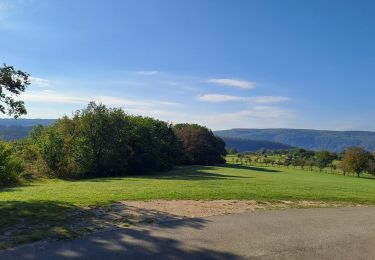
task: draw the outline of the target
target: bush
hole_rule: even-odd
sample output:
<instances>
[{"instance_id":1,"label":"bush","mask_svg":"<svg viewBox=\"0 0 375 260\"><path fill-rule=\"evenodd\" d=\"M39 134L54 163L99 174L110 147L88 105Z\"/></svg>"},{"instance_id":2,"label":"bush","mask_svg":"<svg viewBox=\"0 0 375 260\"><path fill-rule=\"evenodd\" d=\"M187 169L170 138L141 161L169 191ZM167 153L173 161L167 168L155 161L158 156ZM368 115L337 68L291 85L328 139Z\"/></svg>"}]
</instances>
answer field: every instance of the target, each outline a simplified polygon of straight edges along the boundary
<instances>
[{"instance_id":1,"label":"bush","mask_svg":"<svg viewBox=\"0 0 375 260\"><path fill-rule=\"evenodd\" d=\"M0 186L7 186L15 184L18 182L19 178L23 171L22 163L19 159L15 157L14 153L13 153L9 144L1 141L0 144Z\"/></svg>"},{"instance_id":2,"label":"bush","mask_svg":"<svg viewBox=\"0 0 375 260\"><path fill-rule=\"evenodd\" d=\"M24 177L31 177L35 178L45 176L48 172L48 167L45 161L42 157L37 146L34 141L28 138L24 138L16 141L11 142L12 149L14 153L14 156L18 158L22 163L24 170Z\"/></svg>"}]
</instances>

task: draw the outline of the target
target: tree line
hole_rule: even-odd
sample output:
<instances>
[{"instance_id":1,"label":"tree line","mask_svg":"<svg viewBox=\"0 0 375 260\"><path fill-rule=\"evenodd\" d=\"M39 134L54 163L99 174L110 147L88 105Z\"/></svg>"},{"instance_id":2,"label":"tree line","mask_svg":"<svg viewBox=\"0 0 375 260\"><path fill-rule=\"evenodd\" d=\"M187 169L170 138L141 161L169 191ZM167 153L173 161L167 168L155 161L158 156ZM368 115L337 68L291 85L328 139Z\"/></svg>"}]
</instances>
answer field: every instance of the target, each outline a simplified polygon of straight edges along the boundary
<instances>
[{"instance_id":1,"label":"tree line","mask_svg":"<svg viewBox=\"0 0 375 260\"><path fill-rule=\"evenodd\" d=\"M231 155L231 162L234 163L249 165L272 166L297 167L303 170L312 170L316 169L321 172L326 169L333 173L339 171L344 175L351 174L355 174L359 177L364 172L375 176L375 152L371 153L360 147L350 147L339 153L331 152L323 150L321 151L312 151L300 148L284 150L273 150L273 151L262 149L257 152L251 152L239 153L233 148L227 148L227 152Z\"/></svg>"},{"instance_id":2,"label":"tree line","mask_svg":"<svg viewBox=\"0 0 375 260\"><path fill-rule=\"evenodd\" d=\"M119 108L109 108L102 104L90 103L86 108L75 112L72 117L65 116L49 126L38 125L31 130L28 137L17 141L0 143L0 185L8 185L16 182L19 176L48 176L60 178L75 178L121 176L132 174L140 174L171 169L174 165L184 165L195 164L208 165L220 163L225 163L224 157L226 153L225 144L220 138L216 137L210 129L196 124L179 124L175 125L148 117L129 115Z\"/></svg>"}]
</instances>

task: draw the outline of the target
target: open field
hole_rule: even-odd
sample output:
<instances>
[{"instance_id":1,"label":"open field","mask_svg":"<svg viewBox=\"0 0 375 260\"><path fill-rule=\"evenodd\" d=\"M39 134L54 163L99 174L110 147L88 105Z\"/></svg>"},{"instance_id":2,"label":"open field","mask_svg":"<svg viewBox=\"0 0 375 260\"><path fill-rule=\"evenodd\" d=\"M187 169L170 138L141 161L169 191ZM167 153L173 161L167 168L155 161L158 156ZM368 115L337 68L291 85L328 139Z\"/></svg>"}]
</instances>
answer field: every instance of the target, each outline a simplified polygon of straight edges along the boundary
<instances>
[{"instance_id":1,"label":"open field","mask_svg":"<svg viewBox=\"0 0 375 260\"><path fill-rule=\"evenodd\" d=\"M152 175L116 178L107 178L72 181L58 180L54 179L34 182L27 186L2 189L0 195L0 201L4 202L9 201L25 202L36 201L51 201L74 204L79 206L86 205L103 204L123 200L185 199L199 200L230 199L281 200L313 200L348 201L362 203L375 203L375 180L371 179L351 177L346 177L334 174L304 171L294 169L263 167L265 168L230 165L217 167L206 166L181 167L169 172L156 173Z\"/></svg>"},{"instance_id":2,"label":"open field","mask_svg":"<svg viewBox=\"0 0 375 260\"><path fill-rule=\"evenodd\" d=\"M92 179L72 181L57 180L53 179L33 182L25 186L3 189L0 193L0 241L0 247L5 247L26 241L37 240L43 238L72 237L89 231L86 226L66 226L78 219L88 222L93 212L89 209L105 206L118 201L133 200L251 200L263 202L276 202L281 200L296 201L320 201L365 204L375 204L375 180L366 178L346 177L340 175L281 168L261 168L229 165L215 167L206 166L181 167L169 172L157 173L152 175L116 178ZM122 219L123 224L128 224L127 219Z\"/></svg>"}]
</instances>

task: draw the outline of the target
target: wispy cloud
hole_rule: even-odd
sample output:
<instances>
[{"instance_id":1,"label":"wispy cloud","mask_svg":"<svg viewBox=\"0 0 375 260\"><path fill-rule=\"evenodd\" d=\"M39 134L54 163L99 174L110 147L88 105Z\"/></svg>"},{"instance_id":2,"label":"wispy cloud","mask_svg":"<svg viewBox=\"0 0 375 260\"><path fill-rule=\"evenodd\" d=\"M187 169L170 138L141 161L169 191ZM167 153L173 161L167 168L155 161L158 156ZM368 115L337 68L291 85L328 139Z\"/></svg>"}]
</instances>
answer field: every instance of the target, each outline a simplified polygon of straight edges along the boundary
<instances>
[{"instance_id":1,"label":"wispy cloud","mask_svg":"<svg viewBox=\"0 0 375 260\"><path fill-rule=\"evenodd\" d=\"M145 71L136 71L136 74L141 75L150 75L148 76L156 75L160 73L158 70L147 70Z\"/></svg>"},{"instance_id":2,"label":"wispy cloud","mask_svg":"<svg viewBox=\"0 0 375 260\"><path fill-rule=\"evenodd\" d=\"M38 77L29 77L30 81L32 86L38 87L39 88L52 89L56 88L54 86L55 83L53 81L46 79Z\"/></svg>"},{"instance_id":3,"label":"wispy cloud","mask_svg":"<svg viewBox=\"0 0 375 260\"><path fill-rule=\"evenodd\" d=\"M241 101L244 99L241 97L234 96L230 95L214 94L206 94L204 95L198 96L198 99L202 101L214 103L226 102L235 101Z\"/></svg>"},{"instance_id":4,"label":"wispy cloud","mask_svg":"<svg viewBox=\"0 0 375 260\"><path fill-rule=\"evenodd\" d=\"M248 127L252 128L256 127L261 128L286 127L291 125L295 116L294 111L277 107L267 106L256 106L256 107L249 109L235 112L212 115L208 117L203 119L206 123L215 129L219 129L238 128L236 127L244 128Z\"/></svg>"},{"instance_id":5,"label":"wispy cloud","mask_svg":"<svg viewBox=\"0 0 375 260\"><path fill-rule=\"evenodd\" d=\"M288 97L280 96L255 96L257 97L252 97L246 98L250 101L254 101L253 102L261 104L264 103L279 103L289 101L289 99Z\"/></svg>"},{"instance_id":6,"label":"wispy cloud","mask_svg":"<svg viewBox=\"0 0 375 260\"><path fill-rule=\"evenodd\" d=\"M207 80L207 82L214 84L231 87L246 89L250 89L255 88L256 84L255 82L246 81L242 80L225 78L219 78L215 79L211 79Z\"/></svg>"},{"instance_id":7,"label":"wispy cloud","mask_svg":"<svg viewBox=\"0 0 375 260\"><path fill-rule=\"evenodd\" d=\"M270 106L256 106L249 109L230 112L218 112L203 114L194 114L176 111L166 115L162 115L158 118L166 118L175 123L192 122L207 126L215 130L221 129L238 128L264 128L287 127L291 127L295 121L295 111L278 107Z\"/></svg>"},{"instance_id":8,"label":"wispy cloud","mask_svg":"<svg viewBox=\"0 0 375 260\"><path fill-rule=\"evenodd\" d=\"M178 105L178 103L165 101L155 100L129 99L103 95L99 96L76 95L67 95L50 91L46 91L30 91L23 94L23 99L28 102L49 103L72 104L80 104L85 105L92 101L98 102L105 104L109 106L134 107L143 108L148 107L150 108L162 106L173 106Z\"/></svg>"},{"instance_id":9,"label":"wispy cloud","mask_svg":"<svg viewBox=\"0 0 375 260\"><path fill-rule=\"evenodd\" d=\"M198 99L202 101L213 103L230 102L249 102L262 104L262 103L266 104L267 103L276 103L285 102L289 100L289 98L288 97L276 96L264 96L244 97L230 95L214 94L206 94L204 95L198 96Z\"/></svg>"}]
</instances>

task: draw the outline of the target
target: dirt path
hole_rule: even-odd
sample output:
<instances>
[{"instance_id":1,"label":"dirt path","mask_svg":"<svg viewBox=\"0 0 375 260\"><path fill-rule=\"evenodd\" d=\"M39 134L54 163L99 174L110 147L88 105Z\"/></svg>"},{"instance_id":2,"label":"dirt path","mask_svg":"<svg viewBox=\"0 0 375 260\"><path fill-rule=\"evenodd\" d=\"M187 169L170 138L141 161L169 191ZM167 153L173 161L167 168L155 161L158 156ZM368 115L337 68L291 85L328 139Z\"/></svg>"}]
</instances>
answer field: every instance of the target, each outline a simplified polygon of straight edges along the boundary
<instances>
[{"instance_id":1,"label":"dirt path","mask_svg":"<svg viewBox=\"0 0 375 260\"><path fill-rule=\"evenodd\" d=\"M202 200L154 200L152 201L125 201L118 203L112 205L112 212L123 212L123 214L133 214L135 215L159 212L168 215L187 217L204 217L248 212L249 211L277 209L298 208L318 208L350 207L362 206L357 204L341 202L304 201L286 201L266 202L251 200L214 200L210 201Z\"/></svg>"}]
</instances>

